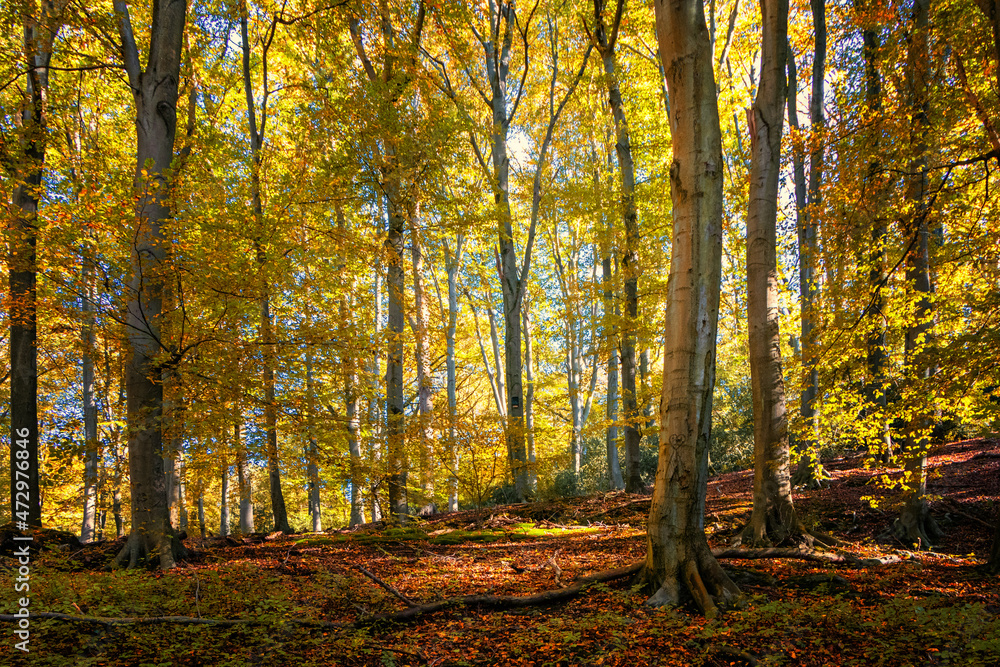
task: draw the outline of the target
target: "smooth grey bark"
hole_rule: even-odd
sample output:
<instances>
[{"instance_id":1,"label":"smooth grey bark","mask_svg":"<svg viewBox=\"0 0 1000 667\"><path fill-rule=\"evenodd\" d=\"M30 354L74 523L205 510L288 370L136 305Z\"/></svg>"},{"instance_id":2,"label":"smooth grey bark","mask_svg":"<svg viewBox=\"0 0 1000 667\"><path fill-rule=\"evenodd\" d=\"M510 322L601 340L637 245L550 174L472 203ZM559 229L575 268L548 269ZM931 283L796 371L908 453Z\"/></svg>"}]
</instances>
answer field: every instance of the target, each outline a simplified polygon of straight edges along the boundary
<instances>
[{"instance_id":1,"label":"smooth grey bark","mask_svg":"<svg viewBox=\"0 0 1000 667\"><path fill-rule=\"evenodd\" d=\"M230 479L228 461L225 461L221 469L221 492L220 515L220 535L224 537L229 535L230 512L229 495L229 485Z\"/></svg>"},{"instance_id":2,"label":"smooth grey bark","mask_svg":"<svg viewBox=\"0 0 1000 667\"><path fill-rule=\"evenodd\" d=\"M928 154L929 117L928 80L930 73L928 33L930 0L913 0L912 18L907 51L906 89L911 116L910 133L910 155L905 196L910 211L901 222L903 236L909 243L905 261L905 278L916 299L904 337L905 366L911 390L917 398L933 373L931 354L933 331L933 305L931 294L928 217L931 213L927 197L929 175ZM930 444L930 417L925 406L918 408L908 424L902 454L904 461L903 485L905 502L894 527L898 538L919 548L926 548L942 537L943 533L930 514L926 494L926 460Z\"/></svg>"},{"instance_id":3,"label":"smooth grey bark","mask_svg":"<svg viewBox=\"0 0 1000 667\"><path fill-rule=\"evenodd\" d=\"M710 44L701 0L654 0L658 44L671 95L670 127L673 140L673 159L670 170L673 226L665 337L664 375L660 407L659 459L647 530L647 557L640 577L655 591L646 604L655 606L679 604L682 589L687 589L705 615L715 615L718 601L724 603L739 595L739 591L720 566L707 545L704 530L708 453L714 384L721 267L723 199L723 163L720 126Z\"/></svg>"},{"instance_id":4,"label":"smooth grey bark","mask_svg":"<svg viewBox=\"0 0 1000 667\"><path fill-rule=\"evenodd\" d=\"M21 12L23 27L23 66L26 73L25 98L21 114L20 150L8 175L14 182L8 237L9 241L9 289L10 421L11 431L9 457L11 518L20 525L41 527L42 490L39 483L37 392L37 261L36 248L40 220L38 215L47 140L49 71L55 37L61 27L66 0L43 4L40 12L31 4L25 3Z\"/></svg>"},{"instance_id":5,"label":"smooth grey bark","mask_svg":"<svg viewBox=\"0 0 1000 667\"><path fill-rule=\"evenodd\" d=\"M251 201L256 229L253 242L257 262L261 271L262 283L259 299L260 313L260 340L262 345L265 435L270 495L274 530L291 533L281 483L281 476L277 437L277 406L275 392L275 369L276 343L273 330L274 324L271 308L271 287L268 283L265 221L260 176L268 116L268 100L271 90L268 83L268 54L279 21L273 18L263 37L261 60L261 87L260 124L257 123L257 111L250 63L252 46L248 31L248 7L242 2L240 18L242 49L242 74L246 103L251 154Z\"/></svg>"},{"instance_id":6,"label":"smooth grey bark","mask_svg":"<svg viewBox=\"0 0 1000 667\"><path fill-rule=\"evenodd\" d=\"M428 329L429 312L424 286L424 249L418 222L419 204L414 200L411 206L410 218L411 252L415 318L411 321L415 339L414 354L417 376L417 446L420 490L417 504L419 515L429 515L437 509L434 500L434 464L433 396L434 390L430 354L430 343Z\"/></svg>"},{"instance_id":7,"label":"smooth grey bark","mask_svg":"<svg viewBox=\"0 0 1000 667\"><path fill-rule=\"evenodd\" d=\"M639 233L637 211L634 193L635 186L634 165L627 119L619 85L615 49L625 0L618 0L610 35L604 20L605 0L594 0L595 24L594 32L604 68L610 108L615 124L615 146L620 176L621 196L620 204L625 235L625 246L622 259L624 286L625 315L620 332L624 445L625 453L625 490L631 493L641 492L643 486L639 470L641 436L640 419L636 389L636 329L638 325L638 278L641 271L638 262ZM613 470L611 474L613 488L621 488Z\"/></svg>"},{"instance_id":8,"label":"smooth grey bark","mask_svg":"<svg viewBox=\"0 0 1000 667\"><path fill-rule=\"evenodd\" d=\"M241 438L240 422L236 421L233 427L233 433L236 456L237 479L239 490L239 530L242 535L254 533L254 518L252 498L252 485L247 465L247 454L246 447Z\"/></svg>"},{"instance_id":9,"label":"smooth grey bark","mask_svg":"<svg viewBox=\"0 0 1000 667\"><path fill-rule=\"evenodd\" d=\"M458 511L458 482L457 473L459 464L457 446L457 403L456 332L459 307L458 273L462 263L464 235L460 233L456 236L454 252L444 241L445 264L448 288L448 323L446 331L446 355L448 415L448 438L446 455L449 469L448 490L448 511Z\"/></svg>"},{"instance_id":10,"label":"smooth grey bark","mask_svg":"<svg viewBox=\"0 0 1000 667\"><path fill-rule=\"evenodd\" d=\"M752 151L747 229L747 290L750 368L754 415L754 501L751 519L742 536L742 541L749 545L779 545L805 536L805 530L798 518L792 500L789 466L790 453L780 345L776 229L781 138L786 96L787 0L762 0L761 76L753 107L747 118L750 123Z\"/></svg>"},{"instance_id":11,"label":"smooth grey bark","mask_svg":"<svg viewBox=\"0 0 1000 667\"><path fill-rule=\"evenodd\" d=\"M135 104L137 143L137 157L134 177L137 197L127 315L128 340L131 356L126 367L127 412L132 515L132 526L128 541L116 558L117 564L133 568L148 557L164 569L173 568L183 548L170 526L163 466L163 436L160 422L163 408L163 387L160 378L164 365L160 357L167 347L161 337L161 319L166 282L167 242L163 227L172 216L168 195L171 189L167 176L174 157L180 60L186 15L185 0L164 0L153 5L148 60L145 69L140 69L139 53L125 0L113 0L125 68Z\"/></svg>"},{"instance_id":12,"label":"smooth grey bark","mask_svg":"<svg viewBox=\"0 0 1000 667\"><path fill-rule=\"evenodd\" d=\"M383 404L380 394L382 376L381 367L381 352L383 308L382 301L382 280L383 272L377 260L373 276L374 326L374 335L372 343L370 399L368 405L368 425L372 434L367 446L369 497L371 505L370 512L371 522L378 522L382 516L379 500L382 478L375 471L380 470L385 442ZM378 230L380 234L384 229L384 199L379 195L378 200L379 225Z\"/></svg>"}]
</instances>

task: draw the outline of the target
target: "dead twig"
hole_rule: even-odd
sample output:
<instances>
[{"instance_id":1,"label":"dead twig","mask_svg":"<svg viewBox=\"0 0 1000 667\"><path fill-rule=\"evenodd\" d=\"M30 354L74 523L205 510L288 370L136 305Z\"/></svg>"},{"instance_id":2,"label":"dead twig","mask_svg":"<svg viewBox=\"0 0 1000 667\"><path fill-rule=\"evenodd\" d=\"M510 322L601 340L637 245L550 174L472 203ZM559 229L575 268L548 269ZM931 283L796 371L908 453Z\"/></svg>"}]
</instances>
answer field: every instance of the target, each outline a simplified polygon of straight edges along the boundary
<instances>
[{"instance_id":1,"label":"dead twig","mask_svg":"<svg viewBox=\"0 0 1000 667\"><path fill-rule=\"evenodd\" d=\"M358 565L354 565L355 568L364 575L372 580L384 589L401 600L410 607L416 607L420 605L403 594L394 587L382 580L362 566Z\"/></svg>"}]
</instances>

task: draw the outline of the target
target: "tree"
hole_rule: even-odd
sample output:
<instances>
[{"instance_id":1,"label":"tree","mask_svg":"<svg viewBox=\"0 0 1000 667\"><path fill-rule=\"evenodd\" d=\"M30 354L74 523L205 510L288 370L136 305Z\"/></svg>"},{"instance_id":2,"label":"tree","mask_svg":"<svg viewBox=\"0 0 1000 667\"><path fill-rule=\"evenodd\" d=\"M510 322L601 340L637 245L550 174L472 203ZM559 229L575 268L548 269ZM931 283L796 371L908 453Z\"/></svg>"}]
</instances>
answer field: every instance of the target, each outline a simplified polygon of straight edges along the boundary
<instances>
[{"instance_id":1,"label":"tree","mask_svg":"<svg viewBox=\"0 0 1000 667\"><path fill-rule=\"evenodd\" d=\"M710 41L702 2L657 0L654 4L658 44L669 87L674 159L670 168L673 227L665 338L665 360L660 410L659 459L647 531L647 555L641 578L655 591L646 604L657 606L677 605L685 588L706 615L715 615L718 601L726 604L740 593L711 553L704 534L704 520L712 400L715 378L715 357L721 271L723 195L723 165L720 127Z\"/></svg>"},{"instance_id":2,"label":"tree","mask_svg":"<svg viewBox=\"0 0 1000 667\"><path fill-rule=\"evenodd\" d=\"M141 70L138 50L125 0L113 1L124 63L135 104L137 143L135 185L137 193L136 216L127 316L131 357L126 366L127 417L129 428L129 468L131 488L132 525L128 540L115 560L131 568L147 557L164 569L172 568L182 551L170 525L163 467L163 435L160 422L163 405L162 371L177 359L163 356L170 348L160 335L167 265L167 245L163 227L170 219L170 168L174 157L180 60L186 15L186 0L163 0L153 6L147 66Z\"/></svg>"},{"instance_id":3,"label":"tree","mask_svg":"<svg viewBox=\"0 0 1000 667\"><path fill-rule=\"evenodd\" d=\"M275 345L271 307L271 289L265 271L267 263L265 218L261 189L261 169L268 116L268 99L271 92L268 81L268 52L273 42L280 16L273 16L262 37L261 69L262 73L262 97L259 127L257 123L256 105L250 63L252 45L248 33L248 9L245 0L241 4L240 24L242 49L243 84L246 97L249 135L251 150L251 196L254 221L257 232L253 241L256 258L261 270L263 282L259 299L260 307L260 335L263 352L264 411L270 492L274 529L287 533L291 532L281 485L281 477L277 438L277 407L275 393Z\"/></svg>"},{"instance_id":4,"label":"tree","mask_svg":"<svg viewBox=\"0 0 1000 667\"><path fill-rule=\"evenodd\" d=\"M754 545L784 543L804 531L797 517L792 500L789 467L789 445L780 347L776 227L781 137L786 96L785 81L788 6L786 0L761 0L762 25L761 80L749 117L752 151L749 206L747 222L747 261L749 349L754 421L754 505L750 522L742 536L743 541Z\"/></svg>"},{"instance_id":5,"label":"tree","mask_svg":"<svg viewBox=\"0 0 1000 667\"><path fill-rule=\"evenodd\" d=\"M621 185L621 211L625 234L625 246L623 255L624 295L626 317L621 333L622 398L624 415L625 488L628 493L639 493L643 487L639 466L641 433L639 429L640 419L636 390L636 328L638 324L638 254L639 238L637 209L635 201L635 176L628 123L620 90L615 52L625 1L618 0L610 33L605 24L604 14L605 0L594 0L595 27L594 35L604 68L610 109L615 125L615 146Z\"/></svg>"},{"instance_id":6,"label":"tree","mask_svg":"<svg viewBox=\"0 0 1000 667\"><path fill-rule=\"evenodd\" d=\"M912 0L912 25L908 39L906 85L911 116L910 131L910 160L906 182L905 199L908 205L901 221L902 232L908 243L905 264L906 281L914 293L913 309L905 332L904 352L907 372L915 408L908 425L903 449L905 502L895 527L898 537L918 547L928 546L943 535L930 513L926 497L926 459L930 443L930 421L923 397L917 395L934 373L930 357L933 328L933 309L929 249L929 217L931 213L928 196L929 167L928 163L929 105L927 88L930 71L928 48L928 20L930 0Z\"/></svg>"},{"instance_id":7,"label":"tree","mask_svg":"<svg viewBox=\"0 0 1000 667\"><path fill-rule=\"evenodd\" d=\"M67 0L44 2L39 10L34 2L22 4L24 68L27 75L24 100L21 112L22 144L16 156L1 155L16 183L12 199L13 214L10 226L9 314L10 334L10 423L11 427L10 466L10 494L12 515L20 524L41 527L41 492L39 477L37 393L38 395L36 292L37 257L36 248L40 219L38 213L47 142L49 70L54 41L61 26ZM0 153L4 152L5 145L0 140Z\"/></svg>"}]
</instances>

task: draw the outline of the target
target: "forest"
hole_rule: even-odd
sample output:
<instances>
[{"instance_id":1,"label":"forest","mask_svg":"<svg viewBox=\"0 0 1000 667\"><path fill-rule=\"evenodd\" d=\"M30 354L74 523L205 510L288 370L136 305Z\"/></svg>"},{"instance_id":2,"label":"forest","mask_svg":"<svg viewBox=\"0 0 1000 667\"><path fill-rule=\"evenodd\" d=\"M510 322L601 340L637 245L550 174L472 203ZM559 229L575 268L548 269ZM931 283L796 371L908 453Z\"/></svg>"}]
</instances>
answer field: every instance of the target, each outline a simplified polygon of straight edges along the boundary
<instances>
[{"instance_id":1,"label":"forest","mask_svg":"<svg viewBox=\"0 0 1000 667\"><path fill-rule=\"evenodd\" d=\"M475 0L153 0L20 0L0 6L0 194L6 206L0 377L1 450L0 567L11 580L0 603L10 664L545 664L730 664L995 664L1000 658L1000 196L1000 7L994 0L652 0Z\"/></svg>"}]
</instances>

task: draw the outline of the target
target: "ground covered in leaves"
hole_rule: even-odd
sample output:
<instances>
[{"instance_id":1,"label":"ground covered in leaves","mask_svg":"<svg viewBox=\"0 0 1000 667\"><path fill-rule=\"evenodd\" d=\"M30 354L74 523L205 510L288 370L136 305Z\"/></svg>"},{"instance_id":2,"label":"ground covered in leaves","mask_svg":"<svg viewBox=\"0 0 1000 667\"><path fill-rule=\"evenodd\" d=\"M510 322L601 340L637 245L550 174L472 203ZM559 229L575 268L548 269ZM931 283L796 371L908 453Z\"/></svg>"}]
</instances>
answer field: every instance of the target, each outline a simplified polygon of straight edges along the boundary
<instances>
[{"instance_id":1,"label":"ground covered in leaves","mask_svg":"<svg viewBox=\"0 0 1000 667\"><path fill-rule=\"evenodd\" d=\"M722 560L745 594L745 607L706 621L687 607L659 611L644 607L646 596L626 579L590 585L569 602L496 611L479 605L456 605L403 622L376 621L377 617L418 605L464 595L524 596L571 586L578 577L635 563L644 557L648 496L618 493L434 516L399 529L374 526L316 534L187 540L193 555L173 572L105 571L121 543L75 546L64 536L52 535L31 563L31 611L66 615L60 619L32 617L30 655L17 651L9 619L0 646L0 665L434 665L1000 665L1000 580L982 573L1000 497L1000 441L976 440L943 445L930 460L932 509L948 536L930 552L905 549L888 532L894 515L893 492L883 484L899 471L863 469L861 457L823 462L833 479L826 489L796 492L796 505L808 525L840 538L843 551L862 558L897 556L899 563L863 566L792 560ZM705 528L713 547L725 547L750 516L752 472L737 472L711 479ZM0 530L0 564L9 592L0 597L0 615L15 612L13 543Z\"/></svg>"}]
</instances>

